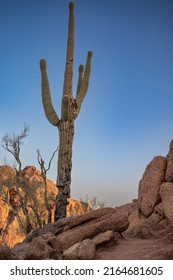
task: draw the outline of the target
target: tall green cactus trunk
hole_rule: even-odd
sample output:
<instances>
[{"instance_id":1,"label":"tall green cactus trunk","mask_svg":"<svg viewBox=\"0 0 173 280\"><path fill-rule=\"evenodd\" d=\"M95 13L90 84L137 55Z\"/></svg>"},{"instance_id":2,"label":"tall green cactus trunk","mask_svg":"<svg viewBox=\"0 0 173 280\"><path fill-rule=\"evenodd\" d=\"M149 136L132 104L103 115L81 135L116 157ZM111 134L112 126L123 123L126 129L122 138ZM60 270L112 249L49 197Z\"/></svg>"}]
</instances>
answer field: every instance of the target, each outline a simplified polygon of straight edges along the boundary
<instances>
[{"instance_id":1,"label":"tall green cactus trunk","mask_svg":"<svg viewBox=\"0 0 173 280\"><path fill-rule=\"evenodd\" d=\"M73 13L74 5L71 1L69 4L69 21L68 34L67 49L66 64L64 78L64 82L62 99L61 108L61 118L58 117L52 104L50 92L48 79L46 69L46 61L42 59L40 62L40 66L42 79L42 100L45 113L46 117L53 126L57 126L59 130L59 147L58 158L57 179L57 183L58 193L56 201L55 220L62 218L66 216L66 207L68 203L68 198L70 198L71 173L72 167L72 147L74 135L74 128L75 120L78 116L80 111L81 105L84 99L88 89L92 53L90 50L88 53L85 69L83 65L79 65L79 70L77 90L75 99L72 95L73 62L74 44L74 17Z\"/></svg>"}]
</instances>

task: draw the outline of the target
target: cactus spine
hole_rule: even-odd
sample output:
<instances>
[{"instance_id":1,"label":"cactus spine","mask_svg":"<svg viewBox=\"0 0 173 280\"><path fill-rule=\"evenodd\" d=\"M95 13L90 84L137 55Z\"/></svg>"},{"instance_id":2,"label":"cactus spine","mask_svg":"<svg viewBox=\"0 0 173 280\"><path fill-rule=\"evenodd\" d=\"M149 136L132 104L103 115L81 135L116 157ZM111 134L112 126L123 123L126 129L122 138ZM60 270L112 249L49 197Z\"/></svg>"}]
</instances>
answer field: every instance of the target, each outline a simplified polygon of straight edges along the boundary
<instances>
[{"instance_id":1,"label":"cactus spine","mask_svg":"<svg viewBox=\"0 0 173 280\"><path fill-rule=\"evenodd\" d=\"M43 58L40 62L40 65L42 81L42 101L46 117L50 123L54 126L58 127L59 133L59 148L58 157L57 180L56 184L58 189L58 194L56 200L55 220L66 216L66 207L68 203L68 199L70 196L71 172L72 168L72 148L74 133L74 126L75 120L78 116L80 111L81 105L86 95L88 88L90 73L92 52L90 51L88 52L85 70L83 65L79 65L78 83L77 88L76 97L73 97L72 92L73 65L74 47L74 3L70 2L69 5L69 20L68 33L67 48L66 63L64 77L64 81L62 98L61 109L61 118L58 117L52 104L51 96L50 92L48 79L46 69L46 62Z\"/></svg>"}]
</instances>

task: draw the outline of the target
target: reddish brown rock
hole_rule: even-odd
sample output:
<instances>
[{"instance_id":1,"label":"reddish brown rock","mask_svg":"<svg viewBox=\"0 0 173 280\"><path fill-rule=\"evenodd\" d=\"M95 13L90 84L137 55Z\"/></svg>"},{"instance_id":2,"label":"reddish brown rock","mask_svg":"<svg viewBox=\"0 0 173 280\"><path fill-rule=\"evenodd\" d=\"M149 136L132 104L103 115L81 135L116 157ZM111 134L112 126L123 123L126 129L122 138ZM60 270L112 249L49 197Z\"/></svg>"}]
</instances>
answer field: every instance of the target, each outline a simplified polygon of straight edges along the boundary
<instances>
[{"instance_id":1,"label":"reddish brown rock","mask_svg":"<svg viewBox=\"0 0 173 280\"><path fill-rule=\"evenodd\" d=\"M4 259L59 259L89 259L128 259L173 259L173 253L172 247L173 241L173 196L172 167L171 162L173 141L171 142L169 152L167 158L159 156L154 158L147 167L139 186L139 192L138 199L130 203L114 208L105 208L96 210L72 217L63 218L54 223L50 223L38 229L34 229L27 235L26 242L18 244L11 250L8 248L0 248L0 252ZM39 199L43 200L43 195L42 182L39 171L34 167L27 167L23 172L23 176L31 187L28 191L33 199L33 192L31 190L36 182L37 187L34 193ZM18 208L18 200L16 196L16 189L13 185L10 189L10 195L14 207ZM1 187L8 183L8 172L6 177L0 177L1 181ZM80 209L80 203L72 202L71 209ZM2 211L7 207L0 196L0 206ZM14 220L9 227L11 234L15 233ZM3 224L6 218L1 216L0 219L1 232L3 232ZM4 239L7 244L9 239ZM10 234L8 238L12 239ZM39 203L43 206L43 202ZM7 217L9 208L7 212Z\"/></svg>"},{"instance_id":2,"label":"reddish brown rock","mask_svg":"<svg viewBox=\"0 0 173 280\"><path fill-rule=\"evenodd\" d=\"M159 192L161 184L164 182L165 178L166 167L167 165L166 158L161 156L157 156L149 163L143 175L142 179L139 184L138 195L138 204L139 208L143 214L147 217L151 215L154 210L154 208L160 201L160 196Z\"/></svg>"},{"instance_id":3,"label":"reddish brown rock","mask_svg":"<svg viewBox=\"0 0 173 280\"><path fill-rule=\"evenodd\" d=\"M92 211L92 209L89 205L88 203L80 201L74 200L70 198L68 200L69 204L67 206L67 217L72 217L78 215L80 215L84 213Z\"/></svg>"},{"instance_id":4,"label":"reddish brown rock","mask_svg":"<svg viewBox=\"0 0 173 280\"><path fill-rule=\"evenodd\" d=\"M82 241L82 242L74 244L73 246L64 251L63 256L62 254L63 259L70 260L90 260L94 259L96 251L94 242L89 239L86 239Z\"/></svg>"},{"instance_id":5,"label":"reddish brown rock","mask_svg":"<svg viewBox=\"0 0 173 280\"><path fill-rule=\"evenodd\" d=\"M83 224L92 220L97 219L105 219L105 215L109 215L117 212L117 210L111 207L107 207L99 209L92 211L91 211L82 215L78 215L73 217L68 220L64 229L66 231L73 228L79 226L77 225Z\"/></svg>"},{"instance_id":6,"label":"reddish brown rock","mask_svg":"<svg viewBox=\"0 0 173 280\"><path fill-rule=\"evenodd\" d=\"M118 211L113 208L107 208L98 209L93 211L88 212L84 214L73 216L75 217L68 217L61 219L60 219L54 223L51 223L46 225L42 228L38 229L33 229L27 236L25 240L25 242L31 242L33 238L37 237L44 234L50 233L50 232L56 236L65 231L67 231L81 225L81 224L85 224L88 222L96 219L101 221L101 220L106 218L106 214L107 215L109 216L112 212L112 214L117 212ZM78 242L77 240L76 244Z\"/></svg>"},{"instance_id":7,"label":"reddish brown rock","mask_svg":"<svg viewBox=\"0 0 173 280\"><path fill-rule=\"evenodd\" d=\"M3 238L3 239L4 244L6 244L11 248L13 248L14 247L16 243L22 242L25 238L26 234L25 235L19 227L19 223L18 225L17 219L14 219L12 223L9 225ZM22 217L22 211L19 212L21 217Z\"/></svg>"},{"instance_id":8,"label":"reddish brown rock","mask_svg":"<svg viewBox=\"0 0 173 280\"><path fill-rule=\"evenodd\" d=\"M97 236L92 239L92 240L96 246L100 245L101 244L109 242L109 241L114 239L114 231L112 230L107 230L106 232L98 234Z\"/></svg>"},{"instance_id":9,"label":"reddish brown rock","mask_svg":"<svg viewBox=\"0 0 173 280\"><path fill-rule=\"evenodd\" d=\"M79 248L78 253L78 258L81 260L90 260L94 259L95 254L96 252L95 245L92 240L88 239L84 239L86 240L83 240Z\"/></svg>"},{"instance_id":10,"label":"reddish brown rock","mask_svg":"<svg viewBox=\"0 0 173 280\"><path fill-rule=\"evenodd\" d=\"M16 243L21 242L25 239L26 235L25 229L23 230L19 225L18 220L14 214L9 212L9 205L3 200L4 191L9 193L10 202L12 207L17 213L20 219L25 226L26 222L26 217L23 212L20 206L20 202L18 194L16 188L16 173L14 169L8 166L0 166L0 231L0 241L12 248ZM23 202L27 198L26 202L27 206L29 219L32 229L40 228L48 222L48 212L45 206L45 199L44 192L45 194L44 183L40 171L33 166L26 166L22 171L22 177L20 181L20 196ZM67 207L67 216L79 215L85 212L92 211L88 204L79 201L73 200L69 197L69 203ZM52 222L54 219L54 207L57 193L58 193L57 187L55 185L51 180L47 179L47 196L52 216ZM27 190L27 195L25 195Z\"/></svg>"},{"instance_id":11,"label":"reddish brown rock","mask_svg":"<svg viewBox=\"0 0 173 280\"><path fill-rule=\"evenodd\" d=\"M2 244L0 244L0 260L12 260L13 258L12 254L9 247Z\"/></svg>"},{"instance_id":12,"label":"reddish brown rock","mask_svg":"<svg viewBox=\"0 0 173 280\"><path fill-rule=\"evenodd\" d=\"M117 213L109 214L99 218L91 220L85 223L83 223L76 227L62 233L58 235L56 241L60 244L62 252L63 251L64 251L75 244L85 239L91 239L98 235L99 234L104 232L108 230L111 230L119 232L123 232L128 227L129 223L128 219L126 215L121 214Z\"/></svg>"},{"instance_id":13,"label":"reddish brown rock","mask_svg":"<svg viewBox=\"0 0 173 280\"><path fill-rule=\"evenodd\" d=\"M162 201L161 203L157 204L154 209L154 212L159 214L161 217L165 217L163 205Z\"/></svg>"},{"instance_id":14,"label":"reddish brown rock","mask_svg":"<svg viewBox=\"0 0 173 280\"><path fill-rule=\"evenodd\" d=\"M165 216L173 225L173 183L171 182L166 182L162 184L160 190L160 194L162 201L163 208Z\"/></svg>"},{"instance_id":15,"label":"reddish brown rock","mask_svg":"<svg viewBox=\"0 0 173 280\"><path fill-rule=\"evenodd\" d=\"M139 213L138 211L135 211L128 217L129 221L129 226L126 231L123 232L123 236L126 238L130 238L134 237L141 238L150 238L151 236L150 232L146 229L146 225L145 228L143 225L147 218Z\"/></svg>"},{"instance_id":16,"label":"reddish brown rock","mask_svg":"<svg viewBox=\"0 0 173 280\"><path fill-rule=\"evenodd\" d=\"M33 241L29 243L18 243L13 247L11 251L15 257L17 256L20 260L27 258L35 259L39 258L39 259L45 256L47 260L48 259L55 257L56 260L57 258L57 257L61 259L61 254L60 247L57 242L54 242L56 237L51 233L47 233L42 235L36 238L33 238ZM31 251L33 246L35 252L35 250L39 247L39 252L40 250L40 248L42 248L41 253L42 256L40 256L40 252L37 253L36 256L34 252L34 255L30 254L30 250L32 254L33 252ZM52 247L55 250L51 250ZM43 243L43 248L42 246ZM31 245L32 243L32 247Z\"/></svg>"},{"instance_id":17,"label":"reddish brown rock","mask_svg":"<svg viewBox=\"0 0 173 280\"><path fill-rule=\"evenodd\" d=\"M165 181L169 182L173 182L173 139L170 143L168 155L166 156L167 164L166 172L165 177Z\"/></svg>"},{"instance_id":18,"label":"reddish brown rock","mask_svg":"<svg viewBox=\"0 0 173 280\"><path fill-rule=\"evenodd\" d=\"M134 211L138 210L138 206L137 199L133 199L133 202L127 203L123 205L116 207L115 206L116 211L118 211L120 213L124 214L128 216L132 214Z\"/></svg>"},{"instance_id":19,"label":"reddish brown rock","mask_svg":"<svg viewBox=\"0 0 173 280\"><path fill-rule=\"evenodd\" d=\"M122 232L123 237L128 238L134 238L149 239L153 238L157 239L158 238L162 238L166 235L172 232L173 232L173 228L170 222L161 214L157 211L156 211L159 208L155 207L155 212L154 212L147 218L143 215L137 211L133 212L129 217L129 226L126 231Z\"/></svg>"},{"instance_id":20,"label":"reddish brown rock","mask_svg":"<svg viewBox=\"0 0 173 280\"><path fill-rule=\"evenodd\" d=\"M11 250L12 254L14 255L14 259L16 259L23 260L25 256L26 252L26 251L30 245L30 243L24 243L23 242L19 243L15 244L15 245Z\"/></svg>"},{"instance_id":21,"label":"reddish brown rock","mask_svg":"<svg viewBox=\"0 0 173 280\"><path fill-rule=\"evenodd\" d=\"M68 260L77 260L78 258L78 251L80 246L82 242L78 243L77 243L72 246L63 252L62 257L63 259Z\"/></svg>"},{"instance_id":22,"label":"reddish brown rock","mask_svg":"<svg viewBox=\"0 0 173 280\"><path fill-rule=\"evenodd\" d=\"M46 234L48 235L43 235L39 237L33 239L28 248L26 249L24 259L27 260L36 260L53 259L57 259L57 260L61 259L61 257L60 253L51 246L50 238L52 237L51 234Z\"/></svg>"}]
</instances>

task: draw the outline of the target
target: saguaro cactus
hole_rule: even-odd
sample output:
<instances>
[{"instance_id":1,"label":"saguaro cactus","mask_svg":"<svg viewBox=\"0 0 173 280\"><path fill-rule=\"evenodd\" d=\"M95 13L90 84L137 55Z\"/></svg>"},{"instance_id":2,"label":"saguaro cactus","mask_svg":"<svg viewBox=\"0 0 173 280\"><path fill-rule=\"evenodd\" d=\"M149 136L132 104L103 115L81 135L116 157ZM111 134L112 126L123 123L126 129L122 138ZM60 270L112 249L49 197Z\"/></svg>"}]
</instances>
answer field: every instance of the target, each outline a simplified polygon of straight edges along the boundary
<instances>
[{"instance_id":1,"label":"saguaro cactus","mask_svg":"<svg viewBox=\"0 0 173 280\"><path fill-rule=\"evenodd\" d=\"M59 142L58 161L57 176L57 180L56 184L58 189L58 193L56 201L55 220L66 216L66 207L68 203L68 199L70 196L71 172L72 168L72 148L74 133L74 126L75 120L78 116L80 111L81 105L86 95L88 88L90 74L90 70L92 53L91 51L88 52L85 69L83 65L79 65L78 83L77 87L76 96L73 98L72 91L73 65L74 47L74 3L70 2L69 5L69 17L68 36L67 47L66 64L64 78L64 82L62 98L61 109L61 118L58 117L52 104L50 92L48 79L46 69L46 62L43 58L40 62L40 66L42 79L42 100L45 114L50 123L54 126L58 127L59 133Z\"/></svg>"}]
</instances>

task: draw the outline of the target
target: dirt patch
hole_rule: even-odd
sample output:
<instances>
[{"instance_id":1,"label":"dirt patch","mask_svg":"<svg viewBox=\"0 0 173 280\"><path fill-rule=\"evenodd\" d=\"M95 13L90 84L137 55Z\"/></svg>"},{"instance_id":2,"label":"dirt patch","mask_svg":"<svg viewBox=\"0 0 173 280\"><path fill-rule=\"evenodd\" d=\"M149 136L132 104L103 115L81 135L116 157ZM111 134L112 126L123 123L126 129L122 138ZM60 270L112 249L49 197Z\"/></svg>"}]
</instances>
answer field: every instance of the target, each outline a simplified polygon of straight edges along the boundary
<instances>
[{"instance_id":1,"label":"dirt patch","mask_svg":"<svg viewBox=\"0 0 173 280\"><path fill-rule=\"evenodd\" d=\"M121 238L123 239L119 239L119 242L113 246L104 247L97 251L97 255L96 259L103 260L138 260L157 259L172 259L173 255L173 246L172 244L166 245L164 240L146 239L148 240L142 239L127 239Z\"/></svg>"}]
</instances>

